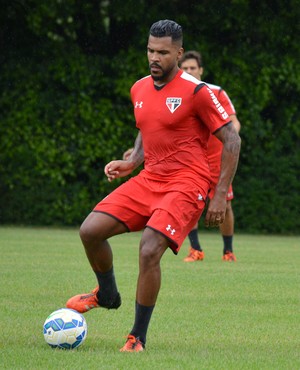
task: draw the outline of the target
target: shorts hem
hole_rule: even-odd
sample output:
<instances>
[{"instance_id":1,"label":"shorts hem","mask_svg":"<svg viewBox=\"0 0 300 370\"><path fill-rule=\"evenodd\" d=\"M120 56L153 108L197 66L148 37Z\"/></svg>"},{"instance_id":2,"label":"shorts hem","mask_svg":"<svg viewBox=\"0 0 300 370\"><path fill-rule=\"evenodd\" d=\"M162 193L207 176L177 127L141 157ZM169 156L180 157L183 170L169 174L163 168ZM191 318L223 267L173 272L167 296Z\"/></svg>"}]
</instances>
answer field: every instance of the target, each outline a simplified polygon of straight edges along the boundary
<instances>
[{"instance_id":1,"label":"shorts hem","mask_svg":"<svg viewBox=\"0 0 300 370\"><path fill-rule=\"evenodd\" d=\"M124 225L127 229L128 232L132 232L131 231L125 222L124 222L112 214L110 214L110 213L98 210L93 210L93 212L98 213L102 213L107 215L113 218Z\"/></svg>"},{"instance_id":2,"label":"shorts hem","mask_svg":"<svg viewBox=\"0 0 300 370\"><path fill-rule=\"evenodd\" d=\"M162 235L167 239L169 243L169 247L175 255L177 255L179 250L178 249L178 244L173 241L173 240L169 238L162 232L161 231L154 228L150 226L146 225L146 227L147 227Z\"/></svg>"}]
</instances>

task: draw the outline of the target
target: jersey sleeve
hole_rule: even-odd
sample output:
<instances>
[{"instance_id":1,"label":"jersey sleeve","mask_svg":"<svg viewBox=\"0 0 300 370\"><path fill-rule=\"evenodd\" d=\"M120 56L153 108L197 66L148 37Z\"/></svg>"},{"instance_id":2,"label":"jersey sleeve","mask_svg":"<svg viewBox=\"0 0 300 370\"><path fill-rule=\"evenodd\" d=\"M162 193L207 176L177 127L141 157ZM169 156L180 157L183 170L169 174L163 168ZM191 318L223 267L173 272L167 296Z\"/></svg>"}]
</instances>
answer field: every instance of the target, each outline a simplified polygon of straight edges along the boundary
<instances>
[{"instance_id":1,"label":"jersey sleeve","mask_svg":"<svg viewBox=\"0 0 300 370\"><path fill-rule=\"evenodd\" d=\"M236 111L234 106L225 90L221 89L218 95L218 97L219 101L225 109L229 115L236 115Z\"/></svg>"},{"instance_id":2,"label":"jersey sleeve","mask_svg":"<svg viewBox=\"0 0 300 370\"><path fill-rule=\"evenodd\" d=\"M203 123L207 126L211 133L213 133L226 124L230 122L229 114L228 113L215 94L206 84L198 86L195 90L194 102L196 111L198 116Z\"/></svg>"}]
</instances>

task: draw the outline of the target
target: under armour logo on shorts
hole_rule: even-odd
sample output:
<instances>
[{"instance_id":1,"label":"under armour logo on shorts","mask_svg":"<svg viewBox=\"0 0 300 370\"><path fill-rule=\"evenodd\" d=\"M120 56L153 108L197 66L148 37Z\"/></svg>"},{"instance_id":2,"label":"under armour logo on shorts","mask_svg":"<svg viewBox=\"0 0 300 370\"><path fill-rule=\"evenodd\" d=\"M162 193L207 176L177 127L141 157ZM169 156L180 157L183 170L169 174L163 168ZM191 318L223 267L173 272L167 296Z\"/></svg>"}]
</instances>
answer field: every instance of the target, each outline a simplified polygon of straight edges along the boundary
<instances>
[{"instance_id":1,"label":"under armour logo on shorts","mask_svg":"<svg viewBox=\"0 0 300 370\"><path fill-rule=\"evenodd\" d=\"M170 231L171 235L174 235L176 231L175 229L172 229L171 225L168 225L166 228L167 231Z\"/></svg>"}]
</instances>

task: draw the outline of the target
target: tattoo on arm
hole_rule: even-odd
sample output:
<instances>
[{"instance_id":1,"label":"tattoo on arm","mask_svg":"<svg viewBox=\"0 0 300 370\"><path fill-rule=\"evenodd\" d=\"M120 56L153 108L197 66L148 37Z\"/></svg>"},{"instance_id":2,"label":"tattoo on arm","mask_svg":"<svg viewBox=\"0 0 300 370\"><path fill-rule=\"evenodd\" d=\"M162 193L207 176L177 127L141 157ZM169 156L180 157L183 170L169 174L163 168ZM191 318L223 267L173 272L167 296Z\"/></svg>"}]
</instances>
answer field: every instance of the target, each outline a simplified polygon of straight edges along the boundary
<instances>
[{"instance_id":1,"label":"tattoo on arm","mask_svg":"<svg viewBox=\"0 0 300 370\"><path fill-rule=\"evenodd\" d=\"M238 157L240 150L241 140L237 132L232 124L229 124L224 127L224 130L220 130L223 134L223 139L222 141L226 150L236 157Z\"/></svg>"},{"instance_id":2,"label":"tattoo on arm","mask_svg":"<svg viewBox=\"0 0 300 370\"><path fill-rule=\"evenodd\" d=\"M136 168L141 164L143 163L144 159L144 153L142 139L141 133L140 132L136 138L133 152L131 156L133 160L134 164L135 169Z\"/></svg>"},{"instance_id":3,"label":"tattoo on arm","mask_svg":"<svg viewBox=\"0 0 300 370\"><path fill-rule=\"evenodd\" d=\"M241 140L239 135L231 122L216 132L215 135L218 139L222 141L223 145L222 157L221 168L221 172L219 182L220 181L229 186L233 179L237 168L241 144Z\"/></svg>"}]
</instances>

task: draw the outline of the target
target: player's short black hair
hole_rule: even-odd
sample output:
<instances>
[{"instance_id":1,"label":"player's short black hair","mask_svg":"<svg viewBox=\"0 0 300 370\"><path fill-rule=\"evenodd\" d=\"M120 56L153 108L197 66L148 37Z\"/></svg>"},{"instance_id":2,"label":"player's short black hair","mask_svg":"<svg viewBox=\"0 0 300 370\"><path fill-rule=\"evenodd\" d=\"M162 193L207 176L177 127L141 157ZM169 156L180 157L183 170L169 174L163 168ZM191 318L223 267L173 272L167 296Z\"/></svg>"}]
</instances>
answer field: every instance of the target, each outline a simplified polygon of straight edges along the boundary
<instances>
[{"instance_id":1,"label":"player's short black hair","mask_svg":"<svg viewBox=\"0 0 300 370\"><path fill-rule=\"evenodd\" d=\"M151 27L149 33L149 35L160 38L161 37L168 37L168 36L172 38L172 41L179 42L182 47L183 37L182 27L174 21L165 19L167 20L160 20L154 23Z\"/></svg>"},{"instance_id":2,"label":"player's short black hair","mask_svg":"<svg viewBox=\"0 0 300 370\"><path fill-rule=\"evenodd\" d=\"M184 62L189 59L195 59L197 61L198 67L203 67L203 61L202 56L199 52L192 50L190 51L188 51L183 54L179 62L179 66Z\"/></svg>"}]
</instances>

